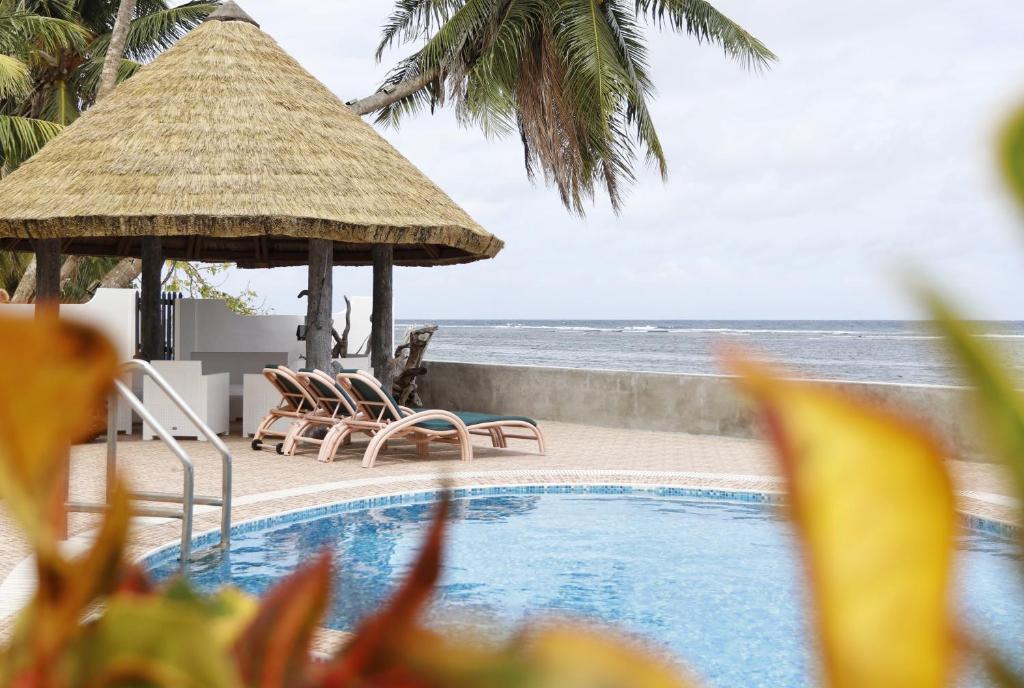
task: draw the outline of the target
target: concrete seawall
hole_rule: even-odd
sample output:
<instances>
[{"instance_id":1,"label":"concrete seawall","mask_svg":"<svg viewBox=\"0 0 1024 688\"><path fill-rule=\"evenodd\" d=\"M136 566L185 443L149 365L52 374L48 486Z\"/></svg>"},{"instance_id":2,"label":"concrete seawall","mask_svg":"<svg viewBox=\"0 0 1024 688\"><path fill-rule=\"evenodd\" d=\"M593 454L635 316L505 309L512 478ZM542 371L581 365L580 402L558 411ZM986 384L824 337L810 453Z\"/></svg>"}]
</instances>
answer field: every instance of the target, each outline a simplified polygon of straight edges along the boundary
<instances>
[{"instance_id":1,"label":"concrete seawall","mask_svg":"<svg viewBox=\"0 0 1024 688\"><path fill-rule=\"evenodd\" d=\"M428 374L421 380L421 395L426 405L452 409L529 415L540 419L614 427L750 438L761 435L756 415L728 376L654 373L444 362L427 362ZM981 446L972 420L967 389L958 387L828 381L823 383L865 397L882 406L898 408L936 429L962 458L979 459Z\"/></svg>"}]
</instances>

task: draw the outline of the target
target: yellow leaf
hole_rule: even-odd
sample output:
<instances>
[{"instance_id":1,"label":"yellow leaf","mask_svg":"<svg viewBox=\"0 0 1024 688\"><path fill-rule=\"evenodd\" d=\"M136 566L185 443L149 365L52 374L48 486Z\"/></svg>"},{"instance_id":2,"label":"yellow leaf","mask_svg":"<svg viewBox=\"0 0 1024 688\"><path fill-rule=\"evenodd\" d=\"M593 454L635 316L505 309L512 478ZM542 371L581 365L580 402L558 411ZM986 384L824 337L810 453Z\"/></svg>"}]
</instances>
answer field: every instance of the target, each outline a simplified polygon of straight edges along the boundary
<instances>
[{"instance_id":1,"label":"yellow leaf","mask_svg":"<svg viewBox=\"0 0 1024 688\"><path fill-rule=\"evenodd\" d=\"M56 539L50 529L50 518L63 509L61 485L67 469L67 452L70 444L83 439L102 425L104 402L117 370L116 352L107 340L94 330L48 317L40 319L0 317L0 495L43 557L54 555Z\"/></svg>"},{"instance_id":2,"label":"yellow leaf","mask_svg":"<svg viewBox=\"0 0 1024 688\"><path fill-rule=\"evenodd\" d=\"M207 607L191 600L179 601L162 597L115 597L110 599L102 616L87 627L80 641L64 655L62 669L67 677L88 677L88 685L153 685L204 688L232 688L241 685L231 654L215 637Z\"/></svg>"},{"instance_id":3,"label":"yellow leaf","mask_svg":"<svg viewBox=\"0 0 1024 688\"><path fill-rule=\"evenodd\" d=\"M731 361L744 386L755 398L780 456L788 484L793 514L802 543L811 586L827 685L839 688L935 687L949 685L954 636L949 601L956 521L953 492L938 444L918 426L894 414L819 385L778 379L759 365L738 358Z\"/></svg>"},{"instance_id":4,"label":"yellow leaf","mask_svg":"<svg viewBox=\"0 0 1024 688\"><path fill-rule=\"evenodd\" d=\"M604 688L685 688L693 684L683 679L680 671L653 655L622 639L597 631L577 626L546 626L529 634L526 639L526 663L535 677L538 688L591 688L598 685Z\"/></svg>"}]
</instances>

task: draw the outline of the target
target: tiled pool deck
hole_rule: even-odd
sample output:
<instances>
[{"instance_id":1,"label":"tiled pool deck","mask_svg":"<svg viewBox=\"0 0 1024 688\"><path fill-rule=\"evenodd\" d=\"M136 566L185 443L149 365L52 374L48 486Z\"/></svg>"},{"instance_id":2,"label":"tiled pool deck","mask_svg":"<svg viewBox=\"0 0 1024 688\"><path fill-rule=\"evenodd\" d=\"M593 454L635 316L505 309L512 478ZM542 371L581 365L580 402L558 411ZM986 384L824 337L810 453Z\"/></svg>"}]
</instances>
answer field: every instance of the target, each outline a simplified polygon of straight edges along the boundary
<instances>
[{"instance_id":1,"label":"tiled pool deck","mask_svg":"<svg viewBox=\"0 0 1024 688\"><path fill-rule=\"evenodd\" d=\"M494 449L480 437L473 463L460 462L455 447L435 445L430 458L417 458L413 446L395 442L371 470L360 466L362 442L357 441L333 464L320 464L313 455L279 457L271 446L257 453L249 448L249 441L233 435L226 440L234 456L233 521L240 522L295 509L372 496L437 488L442 477L455 486L535 484L619 484L665 485L776 493L782 486L767 446L761 441L542 422L549 448L546 456L536 455L534 443L514 441L509 449ZM1010 521L1014 518L1013 501L1008 497L1011 484L999 467L989 463L956 461L952 465L963 512L990 519ZM119 443L120 464L134 489L156 491L180 490L181 470L161 443L127 439ZM25 543L5 516L0 515L0 582L0 631L5 627L31 585ZM103 490L105 444L97 443L72 449L72 499L98 500ZM186 447L195 460L196 494L218 495L220 487L220 459L207 443L187 442ZM133 552L138 555L179 538L179 521L136 524ZM218 528L219 511L210 507L197 507L194 534ZM77 514L72 517L71 535L86 533L98 523L95 516Z\"/></svg>"}]
</instances>

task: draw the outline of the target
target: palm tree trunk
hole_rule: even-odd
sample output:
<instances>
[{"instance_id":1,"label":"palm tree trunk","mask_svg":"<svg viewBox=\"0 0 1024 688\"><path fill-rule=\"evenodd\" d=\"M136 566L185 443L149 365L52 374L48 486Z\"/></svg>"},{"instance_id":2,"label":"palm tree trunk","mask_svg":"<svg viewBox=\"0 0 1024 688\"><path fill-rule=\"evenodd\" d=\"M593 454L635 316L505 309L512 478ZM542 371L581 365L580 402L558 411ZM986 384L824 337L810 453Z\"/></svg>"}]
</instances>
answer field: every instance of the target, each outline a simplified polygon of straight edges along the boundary
<instances>
[{"instance_id":1,"label":"palm tree trunk","mask_svg":"<svg viewBox=\"0 0 1024 688\"><path fill-rule=\"evenodd\" d=\"M34 254L24 271L14 293L11 298L11 303L31 303L34 299L36 288L36 282L37 262Z\"/></svg>"},{"instance_id":2,"label":"palm tree trunk","mask_svg":"<svg viewBox=\"0 0 1024 688\"><path fill-rule=\"evenodd\" d=\"M97 101L102 100L116 85L129 27L134 16L136 5L136 0L121 0L115 20L103 65L100 82L97 93Z\"/></svg>"},{"instance_id":3,"label":"palm tree trunk","mask_svg":"<svg viewBox=\"0 0 1024 688\"><path fill-rule=\"evenodd\" d=\"M125 258L120 261L100 280L99 288L126 288L130 287L133 281L141 274L142 268L142 263L139 259L131 258Z\"/></svg>"},{"instance_id":4,"label":"palm tree trunk","mask_svg":"<svg viewBox=\"0 0 1024 688\"><path fill-rule=\"evenodd\" d=\"M79 268L84 259L82 256L69 255L64 260L60 270L60 285L61 293L64 293L67 286L76 276Z\"/></svg>"},{"instance_id":5,"label":"palm tree trunk","mask_svg":"<svg viewBox=\"0 0 1024 688\"><path fill-rule=\"evenodd\" d=\"M435 79L438 75L436 71L432 71L385 88L367 97L351 101L346 104L358 115L363 116L381 109L416 92Z\"/></svg>"},{"instance_id":6,"label":"palm tree trunk","mask_svg":"<svg viewBox=\"0 0 1024 688\"><path fill-rule=\"evenodd\" d=\"M308 246L308 282L306 328L306 366L333 374L330 367L332 338L332 329L331 314L332 300L333 240L310 239Z\"/></svg>"},{"instance_id":7,"label":"palm tree trunk","mask_svg":"<svg viewBox=\"0 0 1024 688\"><path fill-rule=\"evenodd\" d=\"M377 244L372 247L373 267L373 286L370 345L371 365L376 376L386 390L391 390L393 374L392 360L393 350L393 245Z\"/></svg>"}]
</instances>

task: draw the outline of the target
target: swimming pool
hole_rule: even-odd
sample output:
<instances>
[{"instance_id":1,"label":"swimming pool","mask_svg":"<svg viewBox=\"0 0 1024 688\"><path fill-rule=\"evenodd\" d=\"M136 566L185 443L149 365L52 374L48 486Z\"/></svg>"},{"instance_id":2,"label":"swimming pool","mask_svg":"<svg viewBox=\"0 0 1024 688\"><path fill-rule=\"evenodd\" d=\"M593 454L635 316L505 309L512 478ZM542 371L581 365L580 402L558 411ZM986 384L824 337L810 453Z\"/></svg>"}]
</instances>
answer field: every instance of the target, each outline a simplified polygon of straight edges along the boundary
<instances>
[{"instance_id":1,"label":"swimming pool","mask_svg":"<svg viewBox=\"0 0 1024 688\"><path fill-rule=\"evenodd\" d=\"M678 656L711 686L810 686L815 669L802 609L805 601L792 531L768 496L739 493L718 493L678 488L544 487L456 490L445 569L429 621L436 626L484 619L506 630L536 615L585 617L625 629ZM425 494L354 502L239 526L229 553L212 552L192 564L195 584L211 591L229 582L257 595L326 547L335 551L335 589L341 591L329 613L328 626L344 631L380 605L407 570L418 549L437 495ZM1024 602L1011 543L982 532L962 535L963 604L968 622L1009 645L1024 637ZM171 549L148 560L158 578L177 571Z\"/></svg>"}]
</instances>

